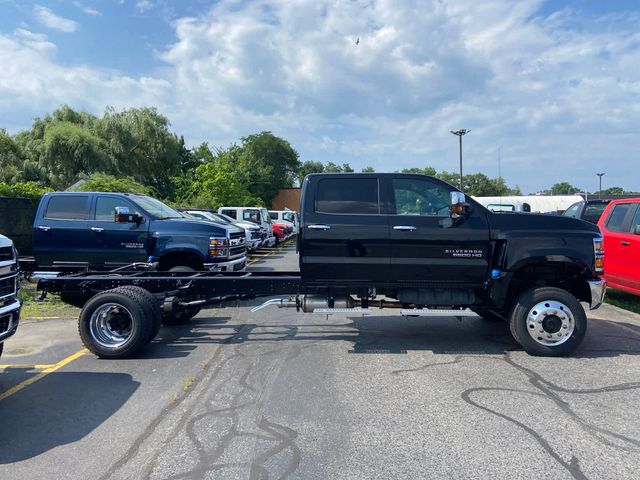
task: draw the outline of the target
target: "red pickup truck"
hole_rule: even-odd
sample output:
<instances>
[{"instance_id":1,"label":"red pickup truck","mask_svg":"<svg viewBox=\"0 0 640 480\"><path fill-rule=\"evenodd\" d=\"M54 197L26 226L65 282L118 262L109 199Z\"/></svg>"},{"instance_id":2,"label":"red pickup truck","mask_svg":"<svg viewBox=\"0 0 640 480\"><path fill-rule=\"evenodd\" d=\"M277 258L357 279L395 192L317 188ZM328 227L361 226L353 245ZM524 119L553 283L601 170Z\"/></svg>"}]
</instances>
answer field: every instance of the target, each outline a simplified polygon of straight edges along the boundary
<instances>
[{"instance_id":1,"label":"red pickup truck","mask_svg":"<svg viewBox=\"0 0 640 480\"><path fill-rule=\"evenodd\" d=\"M640 296L640 198L630 198L612 201L608 204L598 223L603 233L604 241L604 249L606 253L605 278L609 286L635 294Z\"/></svg>"}]
</instances>

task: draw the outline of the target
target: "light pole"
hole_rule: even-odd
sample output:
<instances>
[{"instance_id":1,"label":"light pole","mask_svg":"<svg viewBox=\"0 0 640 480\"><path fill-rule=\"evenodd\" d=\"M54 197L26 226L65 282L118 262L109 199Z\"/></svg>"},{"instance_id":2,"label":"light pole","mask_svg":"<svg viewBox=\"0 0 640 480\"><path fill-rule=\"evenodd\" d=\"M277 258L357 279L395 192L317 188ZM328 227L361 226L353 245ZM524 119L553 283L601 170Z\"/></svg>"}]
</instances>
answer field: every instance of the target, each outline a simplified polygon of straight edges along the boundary
<instances>
[{"instance_id":1,"label":"light pole","mask_svg":"<svg viewBox=\"0 0 640 480\"><path fill-rule=\"evenodd\" d=\"M462 157L462 137L466 134L470 132L470 130L465 129L461 129L457 131L451 131L449 132L459 137L459 147L460 169L460 189L462 192L463 186L463 180Z\"/></svg>"},{"instance_id":2,"label":"light pole","mask_svg":"<svg viewBox=\"0 0 640 480\"><path fill-rule=\"evenodd\" d=\"M602 185L602 176L606 175L605 174L604 171L603 173L599 173L595 174L599 177L599 186L598 199L601 199Z\"/></svg>"}]
</instances>

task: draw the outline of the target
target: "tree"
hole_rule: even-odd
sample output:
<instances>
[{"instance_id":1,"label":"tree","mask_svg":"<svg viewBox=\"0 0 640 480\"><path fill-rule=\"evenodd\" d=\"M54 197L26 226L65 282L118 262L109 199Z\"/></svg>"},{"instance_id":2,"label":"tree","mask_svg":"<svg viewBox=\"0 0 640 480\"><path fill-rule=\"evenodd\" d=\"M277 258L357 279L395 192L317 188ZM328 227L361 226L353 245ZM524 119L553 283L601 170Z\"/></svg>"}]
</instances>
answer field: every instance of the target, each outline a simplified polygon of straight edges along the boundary
<instances>
[{"instance_id":1,"label":"tree","mask_svg":"<svg viewBox=\"0 0 640 480\"><path fill-rule=\"evenodd\" d=\"M216 209L222 206L262 205L261 199L251 194L235 173L231 157L222 156L214 161L204 163L196 168L194 181L192 185L192 196L183 203L192 207Z\"/></svg>"},{"instance_id":2,"label":"tree","mask_svg":"<svg viewBox=\"0 0 640 480\"><path fill-rule=\"evenodd\" d=\"M375 169L373 167L369 166L362 168L362 173L375 173Z\"/></svg>"},{"instance_id":3,"label":"tree","mask_svg":"<svg viewBox=\"0 0 640 480\"><path fill-rule=\"evenodd\" d=\"M80 191L114 192L127 193L135 193L153 196L156 194L151 187L145 186L137 182L130 178L122 177L118 178L113 176L100 173L96 173L90 178L79 185L75 190Z\"/></svg>"},{"instance_id":4,"label":"tree","mask_svg":"<svg viewBox=\"0 0 640 480\"><path fill-rule=\"evenodd\" d=\"M44 136L44 148L42 154L41 164L45 167L50 174L49 180L52 186L61 188L73 182L79 175L92 173L98 170L103 162L104 156L100 143L100 139L84 126L64 121L57 121L46 128Z\"/></svg>"},{"instance_id":5,"label":"tree","mask_svg":"<svg viewBox=\"0 0 640 480\"><path fill-rule=\"evenodd\" d=\"M131 176L138 182L152 186L162 197L170 195L172 186L170 178L179 174L184 157L179 138L168 130L169 121L154 108L134 108L116 112L113 108L108 108L96 126L97 132L106 144L105 148L109 161L99 170L107 174Z\"/></svg>"},{"instance_id":6,"label":"tree","mask_svg":"<svg viewBox=\"0 0 640 480\"><path fill-rule=\"evenodd\" d=\"M609 195L622 195L626 193L622 187L610 187L602 190L602 194Z\"/></svg>"},{"instance_id":7,"label":"tree","mask_svg":"<svg viewBox=\"0 0 640 480\"><path fill-rule=\"evenodd\" d=\"M414 167L410 168L406 168L400 171L403 173L422 174L433 176L437 176L437 174L436 170L432 167L419 168L417 167Z\"/></svg>"},{"instance_id":8,"label":"tree","mask_svg":"<svg viewBox=\"0 0 640 480\"><path fill-rule=\"evenodd\" d=\"M22 166L24 162L24 154L11 136L8 135L5 130L0 128L0 182L15 182L20 180L22 176Z\"/></svg>"},{"instance_id":9,"label":"tree","mask_svg":"<svg viewBox=\"0 0 640 480\"><path fill-rule=\"evenodd\" d=\"M270 205L272 200L278 193L279 189L292 187L296 179L301 165L298 158L298 154L287 141L267 131L243 137L241 146L233 146L228 149L228 154L234 158L233 169L240 178L240 182L245 185L254 197L263 199L266 205Z\"/></svg>"},{"instance_id":10,"label":"tree","mask_svg":"<svg viewBox=\"0 0 640 480\"><path fill-rule=\"evenodd\" d=\"M574 194L582 190L574 186L573 186L567 182L561 182L553 185L552 187L545 191L546 194L551 195L569 195Z\"/></svg>"},{"instance_id":11,"label":"tree","mask_svg":"<svg viewBox=\"0 0 640 480\"><path fill-rule=\"evenodd\" d=\"M300 184L301 186L305 176L312 173L324 173L324 166L321 162L313 161L304 161L298 169L298 173L297 177L299 186Z\"/></svg>"}]
</instances>

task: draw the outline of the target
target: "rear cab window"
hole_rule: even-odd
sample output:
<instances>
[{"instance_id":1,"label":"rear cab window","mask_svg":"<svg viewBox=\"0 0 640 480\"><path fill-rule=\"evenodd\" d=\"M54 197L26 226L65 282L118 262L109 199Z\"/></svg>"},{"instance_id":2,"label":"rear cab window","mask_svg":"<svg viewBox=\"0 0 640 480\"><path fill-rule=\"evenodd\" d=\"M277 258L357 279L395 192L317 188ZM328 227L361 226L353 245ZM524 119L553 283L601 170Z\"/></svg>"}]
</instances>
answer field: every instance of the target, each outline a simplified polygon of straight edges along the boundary
<instances>
[{"instance_id":1,"label":"rear cab window","mask_svg":"<svg viewBox=\"0 0 640 480\"><path fill-rule=\"evenodd\" d=\"M46 219L61 220L88 220L89 215L88 208L89 195L59 195L50 197L44 216Z\"/></svg>"},{"instance_id":2,"label":"rear cab window","mask_svg":"<svg viewBox=\"0 0 640 480\"><path fill-rule=\"evenodd\" d=\"M318 181L315 208L316 213L339 214L357 214L376 215L380 213L380 204L378 178L334 178L322 179Z\"/></svg>"}]
</instances>

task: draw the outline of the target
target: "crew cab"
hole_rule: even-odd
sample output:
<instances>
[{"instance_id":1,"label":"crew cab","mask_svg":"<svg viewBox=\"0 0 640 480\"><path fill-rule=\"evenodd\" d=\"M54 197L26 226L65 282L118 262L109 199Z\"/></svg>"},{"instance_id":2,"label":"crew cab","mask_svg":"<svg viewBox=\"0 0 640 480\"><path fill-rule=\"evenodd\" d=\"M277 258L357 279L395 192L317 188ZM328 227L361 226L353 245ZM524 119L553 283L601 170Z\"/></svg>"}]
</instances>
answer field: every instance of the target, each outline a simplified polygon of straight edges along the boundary
<instances>
[{"instance_id":1,"label":"crew cab","mask_svg":"<svg viewBox=\"0 0 640 480\"><path fill-rule=\"evenodd\" d=\"M609 202L601 217L598 224L604 234L604 246L607 257L607 267L605 273L605 278L610 286L622 290L635 294L640 296L640 198L628 198Z\"/></svg>"},{"instance_id":2,"label":"crew cab","mask_svg":"<svg viewBox=\"0 0 640 480\"><path fill-rule=\"evenodd\" d=\"M73 269L111 269L139 262L156 263L159 270L196 270L235 271L244 270L246 265L245 233L243 229L234 226L189 218L176 210L149 196L134 194L90 192L55 192L45 194L40 203L33 225L33 250L36 269L68 270Z\"/></svg>"},{"instance_id":3,"label":"crew cab","mask_svg":"<svg viewBox=\"0 0 640 480\"><path fill-rule=\"evenodd\" d=\"M133 285L164 313L206 307L230 299L263 296L275 296L253 310L272 305L307 312L365 315L384 309L395 309L400 315L449 317L478 316L491 320L507 320L513 337L529 354L555 356L570 354L581 343L587 328L587 316L580 302L587 302L592 309L600 307L605 295L603 240L598 226L577 219L528 213L494 213L449 184L430 176L395 173L309 174L302 183L300 227L298 238L299 272L261 272L157 276L157 272L131 274L114 272L102 275L93 272L40 281L39 288L46 292L75 294L89 297L80 315L79 328L85 346L101 357L114 358L130 355L151 339L148 315L132 304L129 288ZM111 346L103 338L117 338Z\"/></svg>"},{"instance_id":4,"label":"crew cab","mask_svg":"<svg viewBox=\"0 0 640 480\"><path fill-rule=\"evenodd\" d=\"M12 241L8 238L0 234L0 357L4 348L4 342L16 332L20 317L21 303L17 296L19 287L18 255Z\"/></svg>"}]
</instances>

